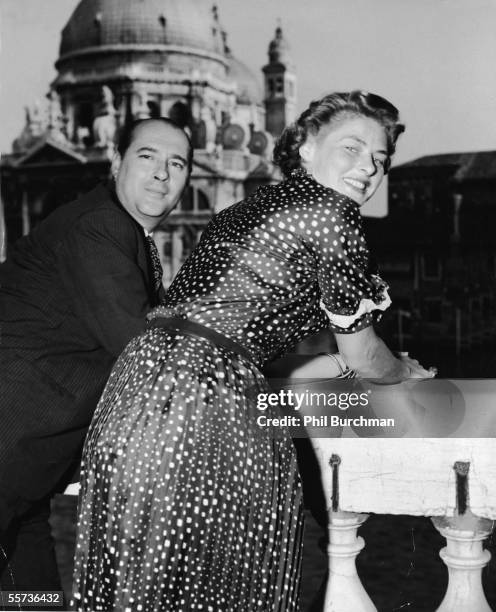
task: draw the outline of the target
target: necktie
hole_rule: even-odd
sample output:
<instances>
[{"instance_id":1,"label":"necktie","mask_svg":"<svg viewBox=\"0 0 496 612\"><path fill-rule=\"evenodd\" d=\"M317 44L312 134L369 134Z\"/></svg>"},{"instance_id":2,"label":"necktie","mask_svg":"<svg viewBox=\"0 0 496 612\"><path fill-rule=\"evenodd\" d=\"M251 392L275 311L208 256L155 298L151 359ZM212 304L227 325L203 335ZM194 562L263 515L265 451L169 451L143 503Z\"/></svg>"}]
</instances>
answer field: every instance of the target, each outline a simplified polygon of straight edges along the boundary
<instances>
[{"instance_id":1,"label":"necktie","mask_svg":"<svg viewBox=\"0 0 496 612\"><path fill-rule=\"evenodd\" d=\"M158 250L152 237L148 235L145 238L147 245L150 258L152 266L154 285L155 292L158 292L162 284L163 269L162 268L159 255Z\"/></svg>"}]
</instances>

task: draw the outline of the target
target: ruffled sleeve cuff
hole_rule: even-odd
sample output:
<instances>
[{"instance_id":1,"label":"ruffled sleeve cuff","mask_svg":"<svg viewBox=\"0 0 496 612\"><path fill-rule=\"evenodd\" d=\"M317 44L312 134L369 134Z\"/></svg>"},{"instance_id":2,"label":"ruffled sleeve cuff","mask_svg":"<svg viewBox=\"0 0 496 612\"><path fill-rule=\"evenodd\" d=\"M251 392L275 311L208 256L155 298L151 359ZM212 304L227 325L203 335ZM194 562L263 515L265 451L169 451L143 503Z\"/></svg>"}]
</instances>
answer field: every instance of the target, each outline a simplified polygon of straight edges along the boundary
<instances>
[{"instance_id":1,"label":"ruffled sleeve cuff","mask_svg":"<svg viewBox=\"0 0 496 612\"><path fill-rule=\"evenodd\" d=\"M392 302L388 292L388 287L378 276L373 279L379 286L377 291L373 299L369 298L362 298L355 313L348 315L334 313L327 309L322 300L320 301L320 305L328 317L333 327L347 330L364 317L374 311L384 311L390 306Z\"/></svg>"}]
</instances>

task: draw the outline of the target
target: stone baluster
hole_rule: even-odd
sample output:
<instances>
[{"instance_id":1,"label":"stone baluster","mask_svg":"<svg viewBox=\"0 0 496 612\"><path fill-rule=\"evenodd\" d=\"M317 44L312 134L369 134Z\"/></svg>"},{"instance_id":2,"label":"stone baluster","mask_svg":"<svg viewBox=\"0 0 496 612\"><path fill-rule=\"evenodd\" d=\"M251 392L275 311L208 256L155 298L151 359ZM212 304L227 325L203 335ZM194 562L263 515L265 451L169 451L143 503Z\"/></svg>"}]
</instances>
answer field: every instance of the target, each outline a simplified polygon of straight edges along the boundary
<instances>
[{"instance_id":1,"label":"stone baluster","mask_svg":"<svg viewBox=\"0 0 496 612\"><path fill-rule=\"evenodd\" d=\"M486 566L491 557L490 552L482 549L482 543L491 533L493 526L493 521L475 516L470 510L469 503L469 476L470 462L462 461L456 461L453 467L456 475L456 514L452 517L436 517L432 519L434 526L447 539L447 546L439 552L448 569L449 578L447 592L440 606L436 612L492 612L482 589L482 568Z\"/></svg>"},{"instance_id":2,"label":"stone baluster","mask_svg":"<svg viewBox=\"0 0 496 612\"><path fill-rule=\"evenodd\" d=\"M445 517L436 517L432 519L435 527L447 539L447 546L440 551L440 555L448 568L449 580L446 594L440 606L436 612L491 612L482 588L481 572L491 558L491 554L482 548L482 542L490 535L493 525L493 521L476 517L469 512L463 516Z\"/></svg>"},{"instance_id":3,"label":"stone baluster","mask_svg":"<svg viewBox=\"0 0 496 612\"><path fill-rule=\"evenodd\" d=\"M369 515L349 512L329 511L329 543L328 547L329 575L323 612L377 612L376 608L366 592L357 573L355 562L356 557L365 545L363 538L357 535L357 530L367 519Z\"/></svg>"},{"instance_id":4,"label":"stone baluster","mask_svg":"<svg viewBox=\"0 0 496 612\"><path fill-rule=\"evenodd\" d=\"M332 471L332 492L331 509L329 513L329 537L328 554L329 574L323 612L377 612L376 608L366 592L357 573L355 562L356 557L365 545L363 538L357 535L357 530L368 518L367 514L339 511L339 467L341 460L338 455L333 454L329 461Z\"/></svg>"}]
</instances>

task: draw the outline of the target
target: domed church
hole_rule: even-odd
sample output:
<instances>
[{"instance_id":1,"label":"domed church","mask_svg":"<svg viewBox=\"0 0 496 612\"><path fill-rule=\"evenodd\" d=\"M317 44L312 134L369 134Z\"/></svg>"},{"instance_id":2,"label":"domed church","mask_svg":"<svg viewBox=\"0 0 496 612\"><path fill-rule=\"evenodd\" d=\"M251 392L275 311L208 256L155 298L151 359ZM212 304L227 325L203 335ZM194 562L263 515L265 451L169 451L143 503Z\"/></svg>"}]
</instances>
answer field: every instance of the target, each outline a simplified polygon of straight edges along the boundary
<instances>
[{"instance_id":1,"label":"domed church","mask_svg":"<svg viewBox=\"0 0 496 612\"><path fill-rule=\"evenodd\" d=\"M56 207L70 201L107 178L119 130L133 119L164 116L172 118L189 132L194 146L194 162L190 186L179 206L154 236L163 261L165 284L170 281L195 244L212 214L246 196L261 184L278 180L279 176L271 161L274 139L296 115L296 80L287 42L279 26L268 48L268 62L259 78L232 53L217 7L206 0L81 0L62 31L59 56L55 64L57 75L49 90L46 109L36 105L26 109L25 127L12 144L12 153L1 157L2 198L9 242L26 233Z\"/></svg>"}]
</instances>

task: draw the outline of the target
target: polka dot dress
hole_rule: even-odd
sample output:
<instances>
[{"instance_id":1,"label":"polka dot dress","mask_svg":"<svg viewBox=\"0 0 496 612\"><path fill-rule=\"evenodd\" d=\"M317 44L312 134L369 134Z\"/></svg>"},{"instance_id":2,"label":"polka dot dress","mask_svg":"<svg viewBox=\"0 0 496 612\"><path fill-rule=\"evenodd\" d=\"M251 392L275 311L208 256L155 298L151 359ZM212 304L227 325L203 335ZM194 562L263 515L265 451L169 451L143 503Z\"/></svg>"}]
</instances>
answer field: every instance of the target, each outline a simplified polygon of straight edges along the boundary
<instances>
[{"instance_id":1,"label":"polka dot dress","mask_svg":"<svg viewBox=\"0 0 496 612\"><path fill-rule=\"evenodd\" d=\"M174 313L213 329L241 344L254 356L252 361L200 338L153 327L131 341L115 365L91 425L84 451L74 583L74 607L78 610L129 612L288 612L297 611L302 539L302 495L293 445L285 429L257 425L256 395L270 391L259 369L266 362L284 353L292 344L330 324L338 332L356 331L370 324L374 313L366 313L344 331L330 323L319 302L335 314L352 315L364 298L381 303L383 285L370 269L368 253L362 234L358 206L347 198L319 184L299 171L289 181L259 189L253 196L219 213L208 226L199 245L169 288L166 306ZM264 415L278 417L278 408L270 406Z\"/></svg>"}]
</instances>

